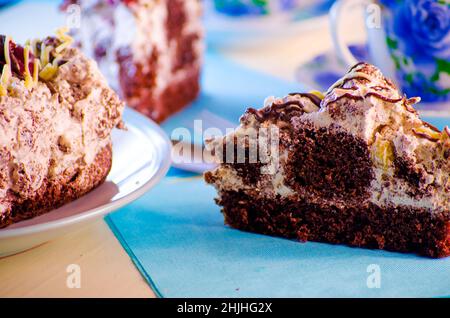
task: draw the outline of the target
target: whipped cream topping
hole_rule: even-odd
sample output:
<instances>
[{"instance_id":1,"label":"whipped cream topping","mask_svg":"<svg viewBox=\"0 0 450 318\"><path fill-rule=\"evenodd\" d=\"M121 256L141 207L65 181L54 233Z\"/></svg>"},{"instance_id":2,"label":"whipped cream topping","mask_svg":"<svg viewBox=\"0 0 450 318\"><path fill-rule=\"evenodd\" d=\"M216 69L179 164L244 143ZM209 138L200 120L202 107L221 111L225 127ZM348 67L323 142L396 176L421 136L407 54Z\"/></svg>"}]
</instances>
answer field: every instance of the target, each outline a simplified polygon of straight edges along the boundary
<instances>
[{"instance_id":1,"label":"whipped cream topping","mask_svg":"<svg viewBox=\"0 0 450 318\"><path fill-rule=\"evenodd\" d=\"M331 87L321 105L320 111L310 116L305 116L305 120L309 120L319 127L328 127L332 124L339 129L346 131L365 141L371 149L375 170L376 177L372 184L372 202L382 205L398 204L435 209L441 207L449 207L449 164L442 154L446 145L439 141L443 138L443 133L420 119L417 112L411 107L421 98L407 98L401 95L393 83L385 78L377 68L364 62L353 67L344 77ZM407 181L396 178L395 158L401 158L408 163L410 168L423 176L419 186L423 194L419 197L412 195Z\"/></svg>"},{"instance_id":2,"label":"whipped cream topping","mask_svg":"<svg viewBox=\"0 0 450 318\"><path fill-rule=\"evenodd\" d=\"M100 150L111 143L110 133L113 128L121 125L121 116L124 106L115 93L108 86L105 79L99 71L95 62L85 57L78 49L70 48L63 51L63 59L68 62L58 67L56 76L48 81L40 81L31 89L27 88L24 80L13 76L9 95L0 97L0 202L10 191L24 199L31 198L33 194L42 184L44 180L56 180L63 175L72 175L91 163ZM2 210L7 209L6 205L2 201Z\"/></svg>"},{"instance_id":3,"label":"whipped cream topping","mask_svg":"<svg viewBox=\"0 0 450 318\"><path fill-rule=\"evenodd\" d=\"M448 210L450 206L450 139L449 128L445 128L442 132L421 120L413 107L421 99L402 96L392 82L384 77L377 68L366 63L359 63L329 89L319 106L310 98L300 95L296 95L279 98L270 97L266 99L265 107L259 110L249 109L241 120L241 124L235 133L224 138L230 138L237 134L245 134L248 129L274 124L280 127L289 127L288 122L295 118L298 123L311 124L318 129L324 127L330 130L345 132L364 142L370 150L375 176L370 185L370 196L369 201L380 206L403 205L424 208L434 211ZM270 196L278 195L288 197L296 193L285 185L283 171L287 155L280 154L280 167L275 175L264 175L258 183L258 189L266 187L263 192ZM240 189L251 191L256 187L246 185L236 174L232 179L229 170L234 167L225 165L218 168L212 174L217 177L216 187L221 188L226 185ZM302 105L297 113L292 110L286 111L290 105L296 106L299 101ZM400 176L399 167L403 167L412 175ZM223 172L229 177L221 177Z\"/></svg>"},{"instance_id":4,"label":"whipped cream topping","mask_svg":"<svg viewBox=\"0 0 450 318\"><path fill-rule=\"evenodd\" d=\"M223 144L233 140L235 138L244 141L254 136L254 132L262 128L271 129L271 128L282 129L288 128L291 124L290 121L294 113L298 115L316 112L319 110L320 100L316 95L309 93L294 93L282 98L277 98L273 96L267 97L264 103L264 107L258 110L249 108L240 120L240 124L233 133L227 135L223 138L219 138L209 141L207 145L209 149L216 149L216 153L218 153ZM285 183L284 167L288 158L288 152L284 150L275 154L271 154L271 148L267 147L266 152L258 155L271 159L260 166L261 177L258 183L258 187L246 183L236 172L232 166L224 165L220 165L213 173L218 182L217 186L225 190L242 189L248 191L256 191L256 189L266 196L274 196L279 195L283 197L292 195L296 192ZM220 158L216 159L220 164Z\"/></svg>"},{"instance_id":5,"label":"whipped cream topping","mask_svg":"<svg viewBox=\"0 0 450 318\"><path fill-rule=\"evenodd\" d=\"M98 61L100 68L107 78L113 88L120 92L119 77L119 65L117 59L117 53L122 50L131 52L133 61L137 64L142 65L144 73L148 72L149 65L152 55L156 50L158 58L155 63L158 71L154 91L155 95L161 92L169 85L183 79L189 70L183 69L175 69L177 50L176 39L169 39L168 32L169 32L166 21L168 16L168 1L140 0L127 2L123 1L116 1L112 3L102 0L78 0L77 2L81 5L83 17L81 28L77 33L85 53ZM203 31L200 17L202 13L200 0L183 0L176 2L183 7L187 17L182 30L183 35L198 34L198 39L192 40L195 56L202 56L203 46L201 39ZM192 67L197 67L202 61L197 61ZM128 71L133 72L133 68Z\"/></svg>"}]
</instances>

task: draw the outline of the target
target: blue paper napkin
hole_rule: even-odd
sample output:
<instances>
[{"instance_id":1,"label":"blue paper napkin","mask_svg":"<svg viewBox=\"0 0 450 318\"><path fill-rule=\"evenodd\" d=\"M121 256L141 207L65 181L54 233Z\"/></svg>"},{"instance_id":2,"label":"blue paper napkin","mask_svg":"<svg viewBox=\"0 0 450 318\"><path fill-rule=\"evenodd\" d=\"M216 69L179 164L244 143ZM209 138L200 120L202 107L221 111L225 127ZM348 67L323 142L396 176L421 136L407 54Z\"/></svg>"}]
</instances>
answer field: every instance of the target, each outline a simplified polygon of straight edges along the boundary
<instances>
[{"instance_id":1,"label":"blue paper napkin","mask_svg":"<svg viewBox=\"0 0 450 318\"><path fill-rule=\"evenodd\" d=\"M158 296L165 297L393 297L438 297L450 295L450 258L437 260L413 255L310 242L304 243L238 231L224 225L220 209L214 202L215 190L205 184L201 177L172 168L166 179L140 199L108 217L107 222L142 274L152 287ZM247 106L260 106L267 94L282 96L290 92L303 89L294 83L288 83L242 67L212 53L206 55L202 95L196 103L162 125L169 135L176 127L186 127L195 135L201 135L200 131L194 131L193 120L200 118L205 119L206 125L220 125L228 121L235 124ZM431 122L442 129L450 120L432 118Z\"/></svg>"},{"instance_id":2,"label":"blue paper napkin","mask_svg":"<svg viewBox=\"0 0 450 318\"><path fill-rule=\"evenodd\" d=\"M158 295L165 297L395 297L434 297L450 295L450 259L431 259L414 255L309 242L305 243L238 231L225 226L219 208L214 202L215 190L199 178L185 178L169 177L139 200L109 217L108 222L136 265ZM381 288L376 288L378 277Z\"/></svg>"}]
</instances>

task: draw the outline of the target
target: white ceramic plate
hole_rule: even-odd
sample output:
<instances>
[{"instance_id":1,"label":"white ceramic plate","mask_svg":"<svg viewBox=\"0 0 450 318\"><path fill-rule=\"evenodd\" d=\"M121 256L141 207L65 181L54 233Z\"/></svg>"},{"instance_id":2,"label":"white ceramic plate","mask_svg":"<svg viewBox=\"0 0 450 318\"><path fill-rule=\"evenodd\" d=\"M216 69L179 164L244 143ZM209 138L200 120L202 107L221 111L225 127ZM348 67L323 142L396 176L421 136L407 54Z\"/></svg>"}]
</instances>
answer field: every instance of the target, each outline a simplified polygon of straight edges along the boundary
<instances>
[{"instance_id":1,"label":"white ceramic plate","mask_svg":"<svg viewBox=\"0 0 450 318\"><path fill-rule=\"evenodd\" d=\"M131 109L127 108L124 113L124 121L127 127L127 131L114 130L112 135L113 143L113 165L105 183L81 198L53 211L29 220L22 221L0 230L0 257L13 254L36 246L69 232L105 215L137 199L155 185L164 177L170 166L171 145L169 139L157 124Z\"/></svg>"}]
</instances>

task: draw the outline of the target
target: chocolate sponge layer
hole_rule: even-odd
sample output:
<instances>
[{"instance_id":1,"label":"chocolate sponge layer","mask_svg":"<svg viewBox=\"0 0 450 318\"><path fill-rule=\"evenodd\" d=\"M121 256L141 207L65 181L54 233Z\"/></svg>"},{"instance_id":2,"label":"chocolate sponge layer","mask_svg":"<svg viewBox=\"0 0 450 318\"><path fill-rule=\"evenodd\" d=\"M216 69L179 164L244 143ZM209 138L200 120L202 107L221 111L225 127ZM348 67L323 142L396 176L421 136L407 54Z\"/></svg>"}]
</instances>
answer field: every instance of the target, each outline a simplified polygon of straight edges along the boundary
<instances>
[{"instance_id":1,"label":"chocolate sponge layer","mask_svg":"<svg viewBox=\"0 0 450 318\"><path fill-rule=\"evenodd\" d=\"M333 207L325 208L302 200L282 199L268 199L247 194L242 191L221 192L217 203L222 206L226 224L241 230L277 236L303 241L316 241L337 244L347 244L353 246L404 252L413 252L432 257L441 257L450 256L450 213L431 213L426 209L403 207L397 207L381 208L371 203L357 207L341 209Z\"/></svg>"}]
</instances>

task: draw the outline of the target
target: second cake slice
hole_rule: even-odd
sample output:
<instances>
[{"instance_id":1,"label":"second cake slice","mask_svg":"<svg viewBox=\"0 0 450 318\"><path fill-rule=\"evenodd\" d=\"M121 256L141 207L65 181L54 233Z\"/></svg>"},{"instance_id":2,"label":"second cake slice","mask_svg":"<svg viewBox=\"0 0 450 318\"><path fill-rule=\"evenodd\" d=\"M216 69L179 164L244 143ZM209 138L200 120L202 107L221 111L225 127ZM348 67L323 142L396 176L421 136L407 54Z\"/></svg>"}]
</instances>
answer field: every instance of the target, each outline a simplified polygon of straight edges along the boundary
<instances>
[{"instance_id":1,"label":"second cake slice","mask_svg":"<svg viewBox=\"0 0 450 318\"><path fill-rule=\"evenodd\" d=\"M268 98L263 109L248 109L235 132L214 142L220 164L218 168L205 174L206 181L216 187L219 195L217 201L223 208L226 223L235 228L305 241L310 240L408 252L416 252L434 257L450 256L450 131L448 127L441 131L421 120L412 106L421 99L415 98L408 99L400 94L395 86L372 65L361 63L352 68L341 80L331 87L323 99L311 94L292 94L284 98Z\"/></svg>"}]
</instances>

